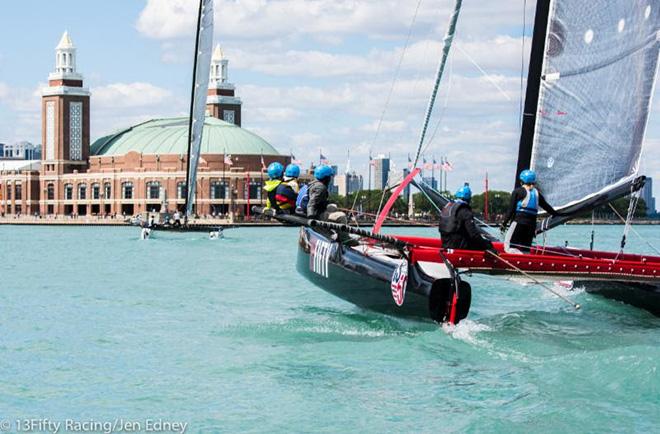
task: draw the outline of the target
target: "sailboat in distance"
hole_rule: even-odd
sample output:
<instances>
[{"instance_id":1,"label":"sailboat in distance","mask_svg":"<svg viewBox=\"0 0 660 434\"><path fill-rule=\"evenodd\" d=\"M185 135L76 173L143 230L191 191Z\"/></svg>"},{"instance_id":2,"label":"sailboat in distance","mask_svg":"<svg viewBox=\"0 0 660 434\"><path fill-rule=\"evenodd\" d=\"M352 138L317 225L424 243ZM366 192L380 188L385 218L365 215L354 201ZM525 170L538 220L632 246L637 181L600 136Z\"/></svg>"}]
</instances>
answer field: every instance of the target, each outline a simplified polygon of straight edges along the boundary
<instances>
[{"instance_id":1,"label":"sailboat in distance","mask_svg":"<svg viewBox=\"0 0 660 434\"><path fill-rule=\"evenodd\" d=\"M173 220L161 223L142 222L141 239L148 239L154 231L181 232L208 232L211 239L221 238L223 228L219 226L210 228L206 225L196 225L189 222L192 216L197 184L197 172L200 156L203 131L206 114L206 94L209 82L212 51L214 19L213 0L200 0L198 12L193 69L193 76L190 105L188 129L188 140L186 174L186 189L184 211L184 215L180 218L178 210Z\"/></svg>"},{"instance_id":2,"label":"sailboat in distance","mask_svg":"<svg viewBox=\"0 0 660 434\"><path fill-rule=\"evenodd\" d=\"M619 253L560 247L534 246L528 254L505 252L501 242L493 243L499 255L481 251L443 249L441 239L404 236L385 236L377 233L391 203L385 205L374 229L370 231L294 216L277 216L281 220L301 225L297 265L298 272L323 289L361 307L388 314L456 324L468 315L472 294L464 273L523 277L543 287L576 308L580 307L545 282L571 280L592 288L616 289L628 301L660 315L660 257L624 253L625 237L644 178L638 170L656 75L660 45L660 5L654 0L537 0L537 6L516 178L521 170L531 168L539 173L543 192L562 212L562 217L542 218L537 231L542 232L582 213L626 195L632 195L629 217ZM462 3L456 0L433 90L424 121L415 159L416 163L423 148L425 133ZM403 187L412 182L439 211L450 200L418 178L419 168L413 168L412 172L394 192L389 200L394 201ZM343 244L333 231L353 233L352 243Z\"/></svg>"}]
</instances>

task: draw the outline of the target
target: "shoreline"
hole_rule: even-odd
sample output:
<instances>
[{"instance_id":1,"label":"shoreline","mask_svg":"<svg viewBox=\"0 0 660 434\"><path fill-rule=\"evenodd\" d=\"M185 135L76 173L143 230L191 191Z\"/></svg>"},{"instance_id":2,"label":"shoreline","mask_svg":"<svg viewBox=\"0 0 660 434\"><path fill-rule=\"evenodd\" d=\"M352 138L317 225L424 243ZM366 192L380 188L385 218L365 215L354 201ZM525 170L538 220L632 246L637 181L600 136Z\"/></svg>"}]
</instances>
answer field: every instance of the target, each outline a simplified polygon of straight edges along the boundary
<instances>
[{"instance_id":1,"label":"shoreline","mask_svg":"<svg viewBox=\"0 0 660 434\"><path fill-rule=\"evenodd\" d=\"M0 226L79 226L132 226L129 220L122 218L98 218L94 217L84 218L42 218L31 216L23 216L19 217L0 217ZM220 226L249 227L279 227L287 225L274 221L233 221L230 219L220 219L200 218L191 220L190 223L200 226L207 226L210 228ZM428 222L385 222L382 226L391 227L431 227ZM660 225L660 219L642 219L633 221L633 225ZM620 220L597 220L592 223L595 225L624 225ZM571 225L592 225L591 219L577 219L564 224ZM370 226L375 223L371 221L365 221L359 223L364 226ZM435 221L431 224L435 227Z\"/></svg>"}]
</instances>

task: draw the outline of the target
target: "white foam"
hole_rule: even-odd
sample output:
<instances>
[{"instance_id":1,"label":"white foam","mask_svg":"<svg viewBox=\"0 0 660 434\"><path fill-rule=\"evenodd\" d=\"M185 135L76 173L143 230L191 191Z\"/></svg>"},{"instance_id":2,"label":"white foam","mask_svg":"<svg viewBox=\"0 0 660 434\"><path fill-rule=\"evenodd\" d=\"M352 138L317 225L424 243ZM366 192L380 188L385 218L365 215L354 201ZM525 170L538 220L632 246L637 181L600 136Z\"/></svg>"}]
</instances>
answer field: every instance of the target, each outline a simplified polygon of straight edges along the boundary
<instances>
[{"instance_id":1,"label":"white foam","mask_svg":"<svg viewBox=\"0 0 660 434\"><path fill-rule=\"evenodd\" d=\"M488 331L492 329L488 326L468 319L464 319L456 325L453 325L446 323L442 325L442 329L453 338L472 344L477 344L481 343L476 336L479 332Z\"/></svg>"}]
</instances>

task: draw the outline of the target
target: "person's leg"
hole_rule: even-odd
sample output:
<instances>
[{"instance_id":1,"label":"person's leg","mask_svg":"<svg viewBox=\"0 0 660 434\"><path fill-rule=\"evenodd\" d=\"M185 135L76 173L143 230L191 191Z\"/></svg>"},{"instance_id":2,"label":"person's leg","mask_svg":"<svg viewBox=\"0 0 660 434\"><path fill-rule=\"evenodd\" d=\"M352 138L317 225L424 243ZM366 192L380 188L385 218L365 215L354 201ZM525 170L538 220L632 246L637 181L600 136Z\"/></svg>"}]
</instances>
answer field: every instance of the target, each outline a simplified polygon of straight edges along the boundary
<instances>
[{"instance_id":1,"label":"person's leg","mask_svg":"<svg viewBox=\"0 0 660 434\"><path fill-rule=\"evenodd\" d=\"M518 247L517 238L516 240L515 235L518 231L518 223L514 221L511 224L505 236L504 243L504 251L507 253L521 253Z\"/></svg>"},{"instance_id":2,"label":"person's leg","mask_svg":"<svg viewBox=\"0 0 660 434\"><path fill-rule=\"evenodd\" d=\"M525 253L529 252L535 233L535 228L530 225L521 224L516 222L517 224L515 228L511 237L510 244L515 248L519 249Z\"/></svg>"}]
</instances>

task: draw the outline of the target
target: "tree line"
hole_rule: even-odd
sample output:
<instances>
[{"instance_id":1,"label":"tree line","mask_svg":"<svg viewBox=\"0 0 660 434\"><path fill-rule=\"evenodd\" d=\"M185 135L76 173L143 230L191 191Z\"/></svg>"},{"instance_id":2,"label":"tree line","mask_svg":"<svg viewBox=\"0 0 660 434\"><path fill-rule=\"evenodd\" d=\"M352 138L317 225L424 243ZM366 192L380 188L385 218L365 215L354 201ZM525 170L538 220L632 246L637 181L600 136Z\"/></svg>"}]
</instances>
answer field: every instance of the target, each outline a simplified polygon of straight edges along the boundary
<instances>
[{"instance_id":1,"label":"tree line","mask_svg":"<svg viewBox=\"0 0 660 434\"><path fill-rule=\"evenodd\" d=\"M330 194L330 201L337 204L340 208L356 210L368 215L377 213L391 197L391 192L380 190L365 190L352 193L346 196L342 196L335 194ZM511 193L507 191L495 191L488 191L488 220L494 222L500 221L509 209L511 198ZM431 218L438 218L439 212L423 193L419 192L413 194L414 210L417 217L423 216ZM485 218L485 192L472 196L471 206L474 212L481 218ZM389 215L408 216L408 197L400 196L395 202ZM593 214L596 219L619 219L609 206L605 205L594 209ZM611 203L618 213L625 218L628 212L629 202L629 196L617 199ZM645 202L640 198L635 213L635 218L641 218L646 217L647 209ZM591 218L592 211L577 216L577 218ZM454 197L451 193L444 191L443 196L448 197Z\"/></svg>"}]
</instances>

